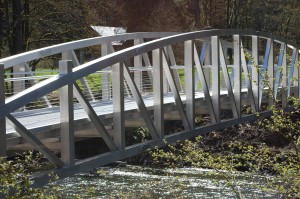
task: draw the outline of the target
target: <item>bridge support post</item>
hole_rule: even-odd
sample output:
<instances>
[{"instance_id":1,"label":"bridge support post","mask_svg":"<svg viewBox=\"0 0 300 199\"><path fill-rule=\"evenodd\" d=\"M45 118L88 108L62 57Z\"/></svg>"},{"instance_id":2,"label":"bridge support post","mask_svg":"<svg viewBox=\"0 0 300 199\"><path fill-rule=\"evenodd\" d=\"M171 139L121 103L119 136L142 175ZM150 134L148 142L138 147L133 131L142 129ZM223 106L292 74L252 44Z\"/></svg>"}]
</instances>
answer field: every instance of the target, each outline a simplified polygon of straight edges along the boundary
<instances>
[{"instance_id":1,"label":"bridge support post","mask_svg":"<svg viewBox=\"0 0 300 199\"><path fill-rule=\"evenodd\" d=\"M73 98L73 86L72 84L64 86L60 90L60 111L61 139L61 158L65 165L74 165L75 154L74 133L74 121ZM59 69L60 75L65 75L72 72L72 61L68 60L63 60L59 62Z\"/></svg>"},{"instance_id":2,"label":"bridge support post","mask_svg":"<svg viewBox=\"0 0 300 199\"><path fill-rule=\"evenodd\" d=\"M240 119L241 115L241 93L242 83L241 72L242 74L241 65L241 40L240 35L234 35L233 37L234 45L233 43L234 49L234 65L233 69L234 73L234 93L235 101L237 109L237 114Z\"/></svg>"},{"instance_id":3,"label":"bridge support post","mask_svg":"<svg viewBox=\"0 0 300 199\"><path fill-rule=\"evenodd\" d=\"M291 67L293 67L293 71L294 70L292 79L293 79L291 84L291 88L292 86L296 87L295 91L294 92L294 97L298 97L297 98L300 96L299 87L299 75L298 60L299 62L298 57L298 50L299 49L295 48L293 50L292 62Z\"/></svg>"},{"instance_id":4,"label":"bridge support post","mask_svg":"<svg viewBox=\"0 0 300 199\"><path fill-rule=\"evenodd\" d=\"M153 81L153 85L154 105L154 124L158 134L159 138L163 138L164 136L164 119L163 90L163 78L164 70L163 72L162 53L162 49L155 49L157 50L153 50L152 54L153 60L153 76L155 77L155 81Z\"/></svg>"},{"instance_id":5,"label":"bridge support post","mask_svg":"<svg viewBox=\"0 0 300 199\"><path fill-rule=\"evenodd\" d=\"M186 41L184 44L184 55L185 75L185 81L186 101L186 109L188 121L191 129L194 129L195 125L195 88L194 61L194 49L193 51L194 45L194 43L191 39L190 41Z\"/></svg>"},{"instance_id":6,"label":"bridge support post","mask_svg":"<svg viewBox=\"0 0 300 199\"><path fill-rule=\"evenodd\" d=\"M259 74L259 53L258 49L259 43L259 37L257 36L252 36L252 56L253 60L252 67L252 86L256 109L258 112L260 108L260 103L259 98L260 100L261 91L259 87L261 80L261 78Z\"/></svg>"},{"instance_id":7,"label":"bridge support post","mask_svg":"<svg viewBox=\"0 0 300 199\"><path fill-rule=\"evenodd\" d=\"M268 98L269 98L268 102L270 107L271 106L274 104L275 97L274 84L274 71L275 73L274 66L274 39L270 39L270 45L269 47L270 49L268 63L268 79L270 88L269 92L272 92L272 94L269 94ZM274 99L271 99L272 98Z\"/></svg>"},{"instance_id":8,"label":"bridge support post","mask_svg":"<svg viewBox=\"0 0 300 199\"><path fill-rule=\"evenodd\" d=\"M124 150L125 148L125 129L124 108L124 67L123 63L119 63L121 64L116 64L112 66L113 82L113 112L113 131L114 141L116 145L119 150Z\"/></svg>"},{"instance_id":9,"label":"bridge support post","mask_svg":"<svg viewBox=\"0 0 300 199\"><path fill-rule=\"evenodd\" d=\"M2 157L6 156L6 121L5 117L0 119L0 158L2 155ZM0 106L4 105L5 103L5 85L4 68L4 64L0 64Z\"/></svg>"},{"instance_id":10,"label":"bridge support post","mask_svg":"<svg viewBox=\"0 0 300 199\"><path fill-rule=\"evenodd\" d=\"M288 81L287 64L287 60L286 51L287 45L285 44L283 44L282 49L283 53L282 68L282 88L283 86L282 93L282 106L283 108L287 108L288 106L288 102L287 97L288 99L287 91L288 87L287 89L288 82L287 79Z\"/></svg>"},{"instance_id":11,"label":"bridge support post","mask_svg":"<svg viewBox=\"0 0 300 199\"><path fill-rule=\"evenodd\" d=\"M212 82L212 101L214 110L216 117L216 122L219 123L220 121L220 67L219 44L219 37L217 36L213 36L211 37L212 57L212 77L214 78Z\"/></svg>"},{"instance_id":12,"label":"bridge support post","mask_svg":"<svg viewBox=\"0 0 300 199\"><path fill-rule=\"evenodd\" d=\"M295 62L296 74L297 72L296 81L297 83L296 84L298 88L297 89L297 96L299 99L300 95L300 70L299 66L300 68L299 61L299 49L296 49L296 55Z\"/></svg>"}]
</instances>

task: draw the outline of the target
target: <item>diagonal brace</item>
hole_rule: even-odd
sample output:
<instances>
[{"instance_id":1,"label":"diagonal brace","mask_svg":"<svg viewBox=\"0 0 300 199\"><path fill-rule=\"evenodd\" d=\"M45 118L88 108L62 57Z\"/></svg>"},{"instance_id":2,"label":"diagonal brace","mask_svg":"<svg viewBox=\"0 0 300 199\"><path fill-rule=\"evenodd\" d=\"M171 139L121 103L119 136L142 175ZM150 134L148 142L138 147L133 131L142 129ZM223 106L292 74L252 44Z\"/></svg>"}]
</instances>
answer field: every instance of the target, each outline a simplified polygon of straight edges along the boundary
<instances>
[{"instance_id":1,"label":"diagonal brace","mask_svg":"<svg viewBox=\"0 0 300 199\"><path fill-rule=\"evenodd\" d=\"M74 94L77 99L89 117L92 123L102 137L105 142L110 149L110 150L114 151L118 149L117 148L114 143L109 134L107 130L98 117L96 113L88 101L84 96L81 90L76 82L75 81L73 88L74 86Z\"/></svg>"},{"instance_id":2,"label":"diagonal brace","mask_svg":"<svg viewBox=\"0 0 300 199\"><path fill-rule=\"evenodd\" d=\"M27 141L31 144L49 160L53 163L57 165L59 167L63 167L64 165L64 163L45 146L41 141L37 138L28 130L15 118L10 114L9 114L5 117L7 117L11 124L20 135Z\"/></svg>"},{"instance_id":3,"label":"diagonal brace","mask_svg":"<svg viewBox=\"0 0 300 199\"><path fill-rule=\"evenodd\" d=\"M127 59L124 63L124 77L129 87L136 102L149 129L151 135L153 139L158 139L158 135L152 120L150 116L147 111L147 109L144 103L141 95L136 85L132 79L130 75L130 72L128 66L131 65L127 62L129 61Z\"/></svg>"}]
</instances>

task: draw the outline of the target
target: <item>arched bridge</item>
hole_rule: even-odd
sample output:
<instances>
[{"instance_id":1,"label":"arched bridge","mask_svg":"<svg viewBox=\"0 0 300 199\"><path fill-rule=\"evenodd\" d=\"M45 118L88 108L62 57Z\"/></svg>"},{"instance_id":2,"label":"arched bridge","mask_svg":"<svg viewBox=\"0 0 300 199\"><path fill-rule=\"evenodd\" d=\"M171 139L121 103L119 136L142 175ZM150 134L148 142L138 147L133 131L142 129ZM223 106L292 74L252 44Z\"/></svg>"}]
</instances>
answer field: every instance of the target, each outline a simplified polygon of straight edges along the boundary
<instances>
[{"instance_id":1,"label":"arched bridge","mask_svg":"<svg viewBox=\"0 0 300 199\"><path fill-rule=\"evenodd\" d=\"M0 155L7 155L10 151L30 149L35 149L39 151L56 166L56 171L59 176L63 177L87 170L138 154L149 148L160 147L170 143L234 125L242 122L254 120L256 112L268 113L265 108L273 104L276 98L284 108L289 108L288 97L293 96L299 97L299 46L288 41L265 33L242 30L206 30L197 32L181 33L134 33L86 39L57 45L31 51L5 58L0 60ZM109 151L85 159L77 160L75 152L75 141L93 137L101 137ZM133 145L126 143L125 127L139 127L144 126L149 132L149 138ZM175 120L180 130L173 132L167 131L166 124ZM52 62L52 70L43 65ZM102 55L96 58L95 52ZM54 60L60 60L58 65ZM202 122L205 117L206 123Z\"/></svg>"}]
</instances>

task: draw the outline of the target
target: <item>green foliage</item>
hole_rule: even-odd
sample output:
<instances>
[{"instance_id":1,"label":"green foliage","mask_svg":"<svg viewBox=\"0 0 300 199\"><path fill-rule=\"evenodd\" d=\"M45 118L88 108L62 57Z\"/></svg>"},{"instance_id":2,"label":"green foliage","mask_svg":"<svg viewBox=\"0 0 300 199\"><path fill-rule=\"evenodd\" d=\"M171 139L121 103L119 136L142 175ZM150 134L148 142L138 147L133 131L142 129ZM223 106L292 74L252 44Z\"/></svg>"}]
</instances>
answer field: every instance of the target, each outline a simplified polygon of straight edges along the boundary
<instances>
[{"instance_id":1,"label":"green foliage","mask_svg":"<svg viewBox=\"0 0 300 199\"><path fill-rule=\"evenodd\" d=\"M44 188L33 188L32 185L33 181L31 180L31 176L33 172L39 171L44 169L47 167L54 167L48 163L43 163L40 161L44 158L39 154L34 154L31 150L28 154L24 154L17 157L12 160L6 160L6 158L0 157L0 197L2 196L7 199L16 199L14 198L23 199L30 198L45 199L43 198L54 199L61 198L59 192L57 192L57 187L49 190Z\"/></svg>"},{"instance_id":2,"label":"green foliage","mask_svg":"<svg viewBox=\"0 0 300 199\"><path fill-rule=\"evenodd\" d=\"M238 198L242 198L243 194L243 185L238 184L235 178L235 173L242 170L252 180L253 186L264 192L274 194L281 197L299 197L300 191L300 163L295 153L291 150L284 149L276 150L262 144L258 146L248 145L244 145L239 142L233 142L221 153L215 153L207 149L205 145L202 142L202 137L197 137L195 141L185 140L183 143L179 142L175 145L168 145L167 149L157 149L152 152L151 153L156 165L175 168L180 167L189 166L201 168L210 168L225 178L228 186L235 192ZM266 183L263 185L257 182L256 177L257 174L269 176L269 174L274 174L269 178L266 177Z\"/></svg>"},{"instance_id":3,"label":"green foliage","mask_svg":"<svg viewBox=\"0 0 300 199\"><path fill-rule=\"evenodd\" d=\"M214 169L214 171L223 175L226 180L228 185L236 195L237 198L244 198L243 190L243 186L238 184L235 173L238 171L244 171L253 182L253 186L265 193L272 193L279 198L300 198L300 129L299 112L300 98L289 97L287 101L289 102L291 112L285 112L279 102L275 97L271 79L267 71L265 71L256 64L253 57L249 53L244 52L247 59L251 61L262 82L259 86L261 90L266 91L270 100L268 109L273 114L268 118L264 118L257 112L258 119L253 128L257 133L259 129L264 129L263 134L271 133L272 137L277 135L287 141L286 147L271 148L265 145L262 140L258 145L247 144L236 141L232 141L228 146L224 146L220 151L214 151L210 149L202 142L202 138L198 137L194 140L185 140L174 145L170 145L165 149L155 149L151 154L156 164L160 166L175 167L181 167L188 166ZM266 177L266 182L262 185L257 182L256 176L261 174L265 176L271 175L271 177Z\"/></svg>"},{"instance_id":4,"label":"green foliage","mask_svg":"<svg viewBox=\"0 0 300 199\"><path fill-rule=\"evenodd\" d=\"M127 132L126 133L126 145L130 145L143 142L151 138L150 134L149 129L141 127L140 128L136 128L131 130Z\"/></svg>"}]
</instances>

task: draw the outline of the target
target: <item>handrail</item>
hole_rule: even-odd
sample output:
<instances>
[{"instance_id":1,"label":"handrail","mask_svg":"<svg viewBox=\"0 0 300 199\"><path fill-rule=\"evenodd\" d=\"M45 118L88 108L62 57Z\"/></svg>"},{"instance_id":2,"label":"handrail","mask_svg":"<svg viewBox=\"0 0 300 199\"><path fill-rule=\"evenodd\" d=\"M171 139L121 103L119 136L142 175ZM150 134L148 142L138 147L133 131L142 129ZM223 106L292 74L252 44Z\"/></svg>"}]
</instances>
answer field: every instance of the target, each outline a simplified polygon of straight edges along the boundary
<instances>
[{"instance_id":1,"label":"handrail","mask_svg":"<svg viewBox=\"0 0 300 199\"><path fill-rule=\"evenodd\" d=\"M64 43L55 45L34 50L15 55L8 57L0 59L0 63L4 64L6 69L15 65L22 64L22 63L38 59L60 53L68 51L102 44L118 41L138 39L143 39L158 38L173 35L179 33L171 32L141 32L139 33L130 33L110 36L100 37L96 37L85 39Z\"/></svg>"},{"instance_id":2,"label":"handrail","mask_svg":"<svg viewBox=\"0 0 300 199\"><path fill-rule=\"evenodd\" d=\"M205 38L212 36L219 36L234 35L238 34L242 36L258 36L264 38L272 38L278 42L288 44L300 50L300 46L292 43L286 40L267 33L257 32L249 30L215 30L205 30L201 31L177 34L170 36L150 41L145 43L130 47L96 59L74 68L72 73L64 75L57 75L33 86L7 99L5 105L0 106L0 118L1 118L36 99L45 95L66 85L74 83L77 80L113 64L123 62L128 59L159 48L170 45L190 40ZM13 63L19 63L21 59L26 60L31 60L42 54L45 55L51 55L71 48L77 48L79 43L78 42L72 42L62 45L53 46L52 52L50 47L45 48L34 51L32 51L0 60L0 63L6 63L9 67ZM93 41L104 42L108 42L114 40L119 40L133 38L135 36L146 37L147 33L134 33L132 34L120 35L112 37L96 38L84 40L90 43ZM162 36L169 33L154 33L150 36ZM29 59L29 55L36 56ZM87 45L81 44L81 47Z\"/></svg>"}]
</instances>

